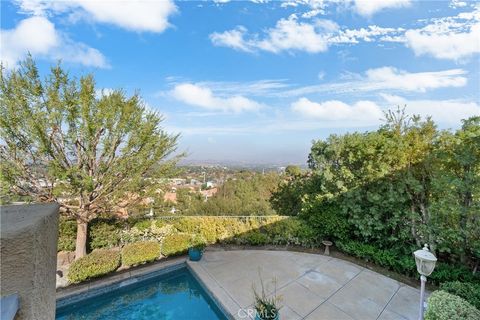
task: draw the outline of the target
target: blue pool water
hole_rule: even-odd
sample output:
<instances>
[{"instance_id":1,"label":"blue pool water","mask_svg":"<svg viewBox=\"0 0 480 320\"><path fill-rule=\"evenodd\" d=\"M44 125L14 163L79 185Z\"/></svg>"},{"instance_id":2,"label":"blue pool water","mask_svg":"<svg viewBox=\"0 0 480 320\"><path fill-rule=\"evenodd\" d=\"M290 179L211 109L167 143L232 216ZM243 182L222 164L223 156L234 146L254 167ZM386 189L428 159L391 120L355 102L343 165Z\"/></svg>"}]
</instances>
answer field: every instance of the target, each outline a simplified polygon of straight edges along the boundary
<instances>
[{"instance_id":1,"label":"blue pool water","mask_svg":"<svg viewBox=\"0 0 480 320\"><path fill-rule=\"evenodd\" d=\"M193 276L186 268L182 269L151 279L141 281L109 292L100 296L94 297L57 309L56 318L60 320L75 319L112 319L131 320L152 319L219 320L228 319L222 313Z\"/></svg>"}]
</instances>

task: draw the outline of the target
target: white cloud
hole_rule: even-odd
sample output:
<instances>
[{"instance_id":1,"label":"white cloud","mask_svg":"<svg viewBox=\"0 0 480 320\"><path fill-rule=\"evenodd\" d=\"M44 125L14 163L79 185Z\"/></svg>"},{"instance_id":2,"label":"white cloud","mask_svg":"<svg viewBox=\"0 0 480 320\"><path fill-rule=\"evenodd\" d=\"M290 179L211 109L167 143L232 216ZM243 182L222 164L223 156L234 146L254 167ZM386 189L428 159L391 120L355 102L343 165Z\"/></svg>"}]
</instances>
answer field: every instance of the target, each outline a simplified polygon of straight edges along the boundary
<instances>
[{"instance_id":1,"label":"white cloud","mask_svg":"<svg viewBox=\"0 0 480 320\"><path fill-rule=\"evenodd\" d=\"M169 27L168 18L178 10L172 0L155 1L145 0L83 0L58 1L44 0L17 0L20 6L23 11L37 15L42 15L68 13L76 18L88 19L95 22L111 24L129 30L141 32L147 31L152 32L162 32Z\"/></svg>"},{"instance_id":2,"label":"white cloud","mask_svg":"<svg viewBox=\"0 0 480 320\"><path fill-rule=\"evenodd\" d=\"M255 111L263 107L263 105L252 100L239 95L226 97L215 96L211 89L194 84L189 83L177 84L170 93L174 98L184 103L210 110L218 110L226 112L233 112L237 113L245 111Z\"/></svg>"},{"instance_id":3,"label":"white cloud","mask_svg":"<svg viewBox=\"0 0 480 320\"><path fill-rule=\"evenodd\" d=\"M456 0L451 0L449 5L450 7L455 9L467 6L467 2L466 1Z\"/></svg>"},{"instance_id":4,"label":"white cloud","mask_svg":"<svg viewBox=\"0 0 480 320\"><path fill-rule=\"evenodd\" d=\"M253 52L262 50L274 53L297 51L312 53L326 52L331 45L354 44L365 42L375 42L400 43L412 49L416 55L429 55L439 59L464 60L480 52L480 5L475 5L472 11L461 12L457 16L418 20L424 27L413 29L382 27L374 25L352 29L341 27L333 21L324 19L317 19L303 20L295 14L277 21L274 27L265 29L260 33L249 33L245 27L239 26L231 30L212 33L210 39L214 45L229 47L236 50L248 52ZM411 2L406 0L378 1L363 1L356 1L356 5L362 14L370 15L384 8L408 6ZM309 5L309 1L292 1L282 3L286 6ZM310 18L307 13L303 18Z\"/></svg>"},{"instance_id":5,"label":"white cloud","mask_svg":"<svg viewBox=\"0 0 480 320\"><path fill-rule=\"evenodd\" d=\"M380 124L384 118L383 112L387 110L393 110L398 106L405 107L406 113L410 115L419 115L424 118L431 116L434 121L442 125L457 126L461 123L461 120L474 116L480 116L480 105L476 102L456 100L410 100L398 96L382 94L383 101L376 102L368 100L359 101L351 104L336 100L332 100L323 102L313 102L303 97L299 99L291 105L292 111L310 120L314 119L321 122L335 122L341 126L370 126Z\"/></svg>"},{"instance_id":6,"label":"white cloud","mask_svg":"<svg viewBox=\"0 0 480 320\"><path fill-rule=\"evenodd\" d=\"M476 53L480 53L480 22L474 25L466 32L433 33L425 30L425 29L407 31L405 35L409 47L412 48L416 55L430 55L439 59L444 59L457 60L469 57Z\"/></svg>"},{"instance_id":7,"label":"white cloud","mask_svg":"<svg viewBox=\"0 0 480 320\"><path fill-rule=\"evenodd\" d=\"M314 24L300 22L293 16L287 19L282 19L277 22L275 27L268 30L268 36L262 40L256 42L256 46L260 49L276 53L285 50L294 50L305 51L310 53L323 52L328 49L328 40L327 33L338 30L338 25L330 20L316 20Z\"/></svg>"},{"instance_id":8,"label":"white cloud","mask_svg":"<svg viewBox=\"0 0 480 320\"><path fill-rule=\"evenodd\" d=\"M411 0L354 0L355 8L360 15L369 17L382 10L389 8L396 8L407 7L411 4Z\"/></svg>"},{"instance_id":9,"label":"white cloud","mask_svg":"<svg viewBox=\"0 0 480 320\"><path fill-rule=\"evenodd\" d=\"M361 42L371 42L379 40L386 41L392 41L402 35L405 29L400 28L384 28L374 25L358 29L341 29L334 21L323 19L315 19L307 21L302 21L294 14L286 19L280 19L273 28L266 29L263 35L255 34L248 34L248 30L242 26L238 26L234 29L219 33L220 32L211 33L210 38L214 45L229 47L236 50L248 52L253 52L260 50L276 53L284 51L302 51L310 53L327 52L329 45L350 44L355 44ZM404 41L400 39L395 41L399 42Z\"/></svg>"},{"instance_id":10,"label":"white cloud","mask_svg":"<svg viewBox=\"0 0 480 320\"><path fill-rule=\"evenodd\" d=\"M480 53L480 5L477 5L473 11L460 13L457 16L432 19L427 25L422 28L409 30L405 32L406 45L412 49L416 55L429 55L439 59L462 60L470 57L475 54Z\"/></svg>"},{"instance_id":11,"label":"white cloud","mask_svg":"<svg viewBox=\"0 0 480 320\"><path fill-rule=\"evenodd\" d=\"M221 82L209 81L199 82L195 85L202 87L206 87L218 94L229 96L234 95L259 96L267 96L273 93L282 91L292 86L284 79L280 79L274 80L267 79L263 80L242 82Z\"/></svg>"},{"instance_id":12,"label":"white cloud","mask_svg":"<svg viewBox=\"0 0 480 320\"><path fill-rule=\"evenodd\" d=\"M12 68L29 52L35 57L43 57L51 59L61 59L68 62L79 63L86 66L103 67L101 68L109 67L106 58L97 50L79 42L74 42L65 35L56 30L55 26L46 17L35 16L22 20L14 29L1 29L0 34L1 47L0 52L0 59L7 67Z\"/></svg>"},{"instance_id":13,"label":"white cloud","mask_svg":"<svg viewBox=\"0 0 480 320\"><path fill-rule=\"evenodd\" d=\"M406 91L411 91L424 92L430 89L433 89L449 87L463 87L467 82L467 78L465 77L466 71L459 69L452 69L443 71L429 72L423 72L411 73L391 67L381 67L383 68L370 69L366 71L366 80L372 84L374 84L380 89L396 89Z\"/></svg>"},{"instance_id":14,"label":"white cloud","mask_svg":"<svg viewBox=\"0 0 480 320\"><path fill-rule=\"evenodd\" d=\"M248 30L242 26L237 26L235 29L226 31L222 33L217 32L213 33L209 36L213 44L217 46L223 46L232 48L240 51L251 52L252 50L246 42L244 36Z\"/></svg>"},{"instance_id":15,"label":"white cloud","mask_svg":"<svg viewBox=\"0 0 480 320\"><path fill-rule=\"evenodd\" d=\"M385 9L391 9L407 7L411 4L411 0L290 0L282 2L281 7L287 8L290 7L301 7L299 6L307 7L307 11L301 17L308 18L321 14L325 14L327 7L333 4L343 8L344 7L355 11L359 14L366 17L370 17L376 13Z\"/></svg>"},{"instance_id":16,"label":"white cloud","mask_svg":"<svg viewBox=\"0 0 480 320\"><path fill-rule=\"evenodd\" d=\"M466 71L462 69L452 69L440 71L424 72L420 72L412 73L392 67L385 67L366 70L365 75L353 74L349 74L346 81L307 86L283 91L278 96L300 96L315 93L332 93L336 94L369 92L383 90L410 92L424 92L435 89L442 88L462 87L467 84Z\"/></svg>"},{"instance_id":17,"label":"white cloud","mask_svg":"<svg viewBox=\"0 0 480 320\"><path fill-rule=\"evenodd\" d=\"M277 21L275 27L267 29L264 36L254 35L247 36L247 30L240 26L234 29L221 33L215 32L209 36L214 45L229 47L241 51L252 52L258 50L262 50L277 53L284 51L303 51L311 53L323 52L328 49L328 40L331 33L337 31L338 26L334 21L316 19L313 23L305 22L300 22L294 14L288 18Z\"/></svg>"},{"instance_id":18,"label":"white cloud","mask_svg":"<svg viewBox=\"0 0 480 320\"><path fill-rule=\"evenodd\" d=\"M424 117L431 116L435 122L446 125L458 126L461 122L462 119L466 119L473 116L480 116L480 106L477 102L458 100L411 100L401 97L393 95L381 94L387 107L398 106L406 106L406 110L407 114L416 114Z\"/></svg>"},{"instance_id":19,"label":"white cloud","mask_svg":"<svg viewBox=\"0 0 480 320\"><path fill-rule=\"evenodd\" d=\"M348 29L340 30L336 35L332 36L329 40L330 43L343 44L356 44L362 41L365 42L372 42L380 40L393 42L393 39L401 39L401 35L405 30L402 28L385 28L374 25L371 25L365 28L355 29ZM394 42L401 42L404 40L398 40Z\"/></svg>"},{"instance_id":20,"label":"white cloud","mask_svg":"<svg viewBox=\"0 0 480 320\"><path fill-rule=\"evenodd\" d=\"M335 121L354 122L364 125L374 125L380 123L383 116L382 111L378 105L371 101L359 101L351 105L345 103L337 100L331 100L319 103L310 101L309 99L303 97L291 104L292 111L296 112L303 116L311 119L312 118L321 121Z\"/></svg>"}]
</instances>

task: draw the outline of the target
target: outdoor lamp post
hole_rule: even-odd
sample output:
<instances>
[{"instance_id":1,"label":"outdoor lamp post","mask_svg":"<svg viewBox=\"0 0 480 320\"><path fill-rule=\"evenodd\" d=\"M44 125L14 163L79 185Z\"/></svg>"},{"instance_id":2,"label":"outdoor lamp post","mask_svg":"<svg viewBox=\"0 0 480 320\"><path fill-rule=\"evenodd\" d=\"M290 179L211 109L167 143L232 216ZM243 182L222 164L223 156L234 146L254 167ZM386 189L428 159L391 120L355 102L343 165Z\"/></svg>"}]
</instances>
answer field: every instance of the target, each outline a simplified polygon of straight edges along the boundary
<instances>
[{"instance_id":1,"label":"outdoor lamp post","mask_svg":"<svg viewBox=\"0 0 480 320\"><path fill-rule=\"evenodd\" d=\"M415 259L417 270L420 274L421 283L420 304L419 316L419 320L423 320L424 312L424 306L425 284L427 279L426 277L430 275L434 270L437 259L429 250L427 244L425 244L423 249L420 249L414 252Z\"/></svg>"}]
</instances>

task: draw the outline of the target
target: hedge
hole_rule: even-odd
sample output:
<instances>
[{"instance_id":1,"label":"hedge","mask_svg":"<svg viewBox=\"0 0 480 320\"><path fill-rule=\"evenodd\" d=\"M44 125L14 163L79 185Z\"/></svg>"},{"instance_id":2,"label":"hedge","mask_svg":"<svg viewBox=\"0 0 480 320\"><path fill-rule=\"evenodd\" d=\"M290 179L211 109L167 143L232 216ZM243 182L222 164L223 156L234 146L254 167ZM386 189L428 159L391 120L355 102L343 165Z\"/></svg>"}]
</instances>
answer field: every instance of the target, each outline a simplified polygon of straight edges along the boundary
<instances>
[{"instance_id":1,"label":"hedge","mask_svg":"<svg viewBox=\"0 0 480 320\"><path fill-rule=\"evenodd\" d=\"M96 250L89 254L76 260L70 265L68 273L68 279L70 283L76 283L101 276L115 271L120 265L120 253L115 250L108 250L102 249L100 250Z\"/></svg>"},{"instance_id":2,"label":"hedge","mask_svg":"<svg viewBox=\"0 0 480 320\"><path fill-rule=\"evenodd\" d=\"M366 244L358 241L337 241L335 244L341 251L353 256L360 258L368 262L372 262L376 264L399 273L401 273L410 276L416 276L416 265L413 256L404 254L404 253L391 249L382 249L370 244Z\"/></svg>"},{"instance_id":3,"label":"hedge","mask_svg":"<svg viewBox=\"0 0 480 320\"><path fill-rule=\"evenodd\" d=\"M373 245L364 243L357 241L351 240L349 241L338 241L335 243L338 249L345 253L362 259L368 262L372 262L383 267L401 274L412 277L417 277L416 265L412 254L393 249L383 249ZM447 264L443 262L438 262L433 273L429 277L429 282L438 285L445 282L452 281L456 281L480 283L480 278L478 274L474 275L469 269L462 265Z\"/></svg>"},{"instance_id":4,"label":"hedge","mask_svg":"<svg viewBox=\"0 0 480 320\"><path fill-rule=\"evenodd\" d=\"M169 235L163 240L161 249L161 253L165 256L171 256L180 254L185 253L188 249L191 243L192 235L184 233L180 233L174 234Z\"/></svg>"},{"instance_id":5,"label":"hedge","mask_svg":"<svg viewBox=\"0 0 480 320\"><path fill-rule=\"evenodd\" d=\"M75 249L77 225L75 220L71 220L63 218L60 218L59 223L59 231L57 251L74 251Z\"/></svg>"},{"instance_id":6,"label":"hedge","mask_svg":"<svg viewBox=\"0 0 480 320\"><path fill-rule=\"evenodd\" d=\"M466 283L458 281L451 282L447 282L440 285L440 289L460 297L464 299L478 309L480 309L480 284L470 283Z\"/></svg>"},{"instance_id":7,"label":"hedge","mask_svg":"<svg viewBox=\"0 0 480 320\"><path fill-rule=\"evenodd\" d=\"M465 300L457 296L442 290L437 290L428 298L428 306L425 315L425 320L476 320L480 319L480 311Z\"/></svg>"},{"instance_id":8,"label":"hedge","mask_svg":"<svg viewBox=\"0 0 480 320\"><path fill-rule=\"evenodd\" d=\"M172 219L143 220L133 219L122 221L111 219L96 219L90 222L88 228L88 243L86 247L90 250L115 247L140 241L153 241L162 242L167 235L174 233L182 233L197 234L203 237L208 244L220 242L238 244L256 245L265 244L315 246L321 241L314 229L309 226L306 222L298 218L278 216L260 217L231 217L200 216L196 217L180 217ZM76 227L76 222L72 220L60 219L60 233L58 247L58 251L73 251L75 247Z\"/></svg>"},{"instance_id":9,"label":"hedge","mask_svg":"<svg viewBox=\"0 0 480 320\"><path fill-rule=\"evenodd\" d=\"M122 249L121 255L122 257L122 264L126 266L131 266L153 261L160 257L160 253L161 247L160 243L153 241L143 241L125 245Z\"/></svg>"}]
</instances>

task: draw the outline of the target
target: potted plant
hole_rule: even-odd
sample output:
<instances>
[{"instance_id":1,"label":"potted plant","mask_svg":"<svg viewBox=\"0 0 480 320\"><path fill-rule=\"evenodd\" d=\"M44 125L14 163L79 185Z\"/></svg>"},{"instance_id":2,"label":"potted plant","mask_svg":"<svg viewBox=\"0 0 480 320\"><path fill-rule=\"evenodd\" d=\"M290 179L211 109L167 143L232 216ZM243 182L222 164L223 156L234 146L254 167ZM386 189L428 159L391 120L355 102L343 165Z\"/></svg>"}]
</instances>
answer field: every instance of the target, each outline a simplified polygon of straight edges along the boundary
<instances>
[{"instance_id":1,"label":"potted plant","mask_svg":"<svg viewBox=\"0 0 480 320\"><path fill-rule=\"evenodd\" d=\"M256 313L255 320L279 320L279 311L281 307L277 305L281 299L276 294L276 279L273 279L274 288L274 292L271 297L267 297L264 286L262 278L260 277L261 288L261 292L260 294L256 291L255 286L253 286L254 298L255 299L254 306Z\"/></svg>"},{"instance_id":2,"label":"potted plant","mask_svg":"<svg viewBox=\"0 0 480 320\"><path fill-rule=\"evenodd\" d=\"M190 242L190 245L188 251L190 261L197 261L201 260L203 253L204 250L206 246L206 241L202 236L198 235L192 235Z\"/></svg>"}]
</instances>

